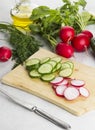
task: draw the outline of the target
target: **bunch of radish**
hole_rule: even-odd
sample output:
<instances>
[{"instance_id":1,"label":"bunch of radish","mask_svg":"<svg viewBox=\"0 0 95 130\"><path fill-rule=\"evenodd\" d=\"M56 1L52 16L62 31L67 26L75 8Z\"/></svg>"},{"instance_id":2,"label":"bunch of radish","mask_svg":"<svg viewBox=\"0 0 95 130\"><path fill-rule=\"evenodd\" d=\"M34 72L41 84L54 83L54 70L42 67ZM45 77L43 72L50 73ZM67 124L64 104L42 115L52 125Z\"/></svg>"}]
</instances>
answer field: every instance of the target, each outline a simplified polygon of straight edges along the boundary
<instances>
[{"instance_id":1,"label":"bunch of radish","mask_svg":"<svg viewBox=\"0 0 95 130\"><path fill-rule=\"evenodd\" d=\"M65 78L61 77L56 77L55 79L50 82L54 91L55 91L56 95L60 97L64 97L66 100L70 100L70 101L75 99L81 95L82 96L86 98L90 95L89 91L88 90L85 86L85 81L78 79Z\"/></svg>"},{"instance_id":2,"label":"bunch of radish","mask_svg":"<svg viewBox=\"0 0 95 130\"><path fill-rule=\"evenodd\" d=\"M11 57L12 55L12 51L9 47L3 46L1 46L0 49L0 62L4 62L8 61Z\"/></svg>"},{"instance_id":3,"label":"bunch of radish","mask_svg":"<svg viewBox=\"0 0 95 130\"><path fill-rule=\"evenodd\" d=\"M77 34L75 33L75 29L73 27L69 26L64 26L60 29L59 36L61 40L61 42L59 42L56 46L55 50L57 54L62 56L66 58L70 58L70 57L74 56L74 51L82 52L87 50L88 47L89 49L91 39L93 36L93 35L90 31L86 30L83 30L81 33Z\"/></svg>"}]
</instances>

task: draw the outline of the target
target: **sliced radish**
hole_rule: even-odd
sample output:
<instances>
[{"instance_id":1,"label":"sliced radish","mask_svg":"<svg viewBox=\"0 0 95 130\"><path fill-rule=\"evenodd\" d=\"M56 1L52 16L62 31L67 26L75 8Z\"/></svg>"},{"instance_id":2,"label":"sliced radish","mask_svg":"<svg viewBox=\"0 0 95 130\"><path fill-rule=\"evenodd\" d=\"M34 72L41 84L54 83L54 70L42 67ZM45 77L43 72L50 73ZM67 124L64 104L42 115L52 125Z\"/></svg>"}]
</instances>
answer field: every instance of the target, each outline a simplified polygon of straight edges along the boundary
<instances>
[{"instance_id":1,"label":"sliced radish","mask_svg":"<svg viewBox=\"0 0 95 130\"><path fill-rule=\"evenodd\" d=\"M68 100L72 100L76 99L79 95L79 92L77 88L73 87L67 87L64 91L64 97Z\"/></svg>"},{"instance_id":2,"label":"sliced radish","mask_svg":"<svg viewBox=\"0 0 95 130\"><path fill-rule=\"evenodd\" d=\"M51 87L55 90L58 86L59 85L54 85Z\"/></svg>"},{"instance_id":3,"label":"sliced radish","mask_svg":"<svg viewBox=\"0 0 95 130\"><path fill-rule=\"evenodd\" d=\"M65 79L60 83L57 85L68 85L69 81L67 78Z\"/></svg>"},{"instance_id":4,"label":"sliced radish","mask_svg":"<svg viewBox=\"0 0 95 130\"><path fill-rule=\"evenodd\" d=\"M64 85L60 85L62 86L57 86L55 90L57 96L64 96L64 90L68 87Z\"/></svg>"},{"instance_id":5,"label":"sliced radish","mask_svg":"<svg viewBox=\"0 0 95 130\"><path fill-rule=\"evenodd\" d=\"M64 80L64 78L59 76L60 77L57 77L51 81L49 82L54 85L58 85L60 83Z\"/></svg>"},{"instance_id":6,"label":"sliced radish","mask_svg":"<svg viewBox=\"0 0 95 130\"><path fill-rule=\"evenodd\" d=\"M83 87L80 87L79 90L80 94L85 97L88 97L90 94L87 88Z\"/></svg>"},{"instance_id":7,"label":"sliced radish","mask_svg":"<svg viewBox=\"0 0 95 130\"><path fill-rule=\"evenodd\" d=\"M72 79L71 81L71 85L75 87L81 87L85 85L85 82L82 80L76 79Z\"/></svg>"}]
</instances>

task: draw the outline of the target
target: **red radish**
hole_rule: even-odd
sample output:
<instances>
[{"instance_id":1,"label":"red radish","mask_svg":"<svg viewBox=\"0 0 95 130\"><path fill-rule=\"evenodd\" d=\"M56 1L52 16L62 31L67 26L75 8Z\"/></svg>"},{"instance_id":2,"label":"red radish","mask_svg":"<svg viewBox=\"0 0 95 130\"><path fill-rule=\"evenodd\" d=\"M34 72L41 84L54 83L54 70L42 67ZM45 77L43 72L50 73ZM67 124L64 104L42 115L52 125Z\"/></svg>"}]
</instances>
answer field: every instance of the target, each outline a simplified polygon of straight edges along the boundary
<instances>
[{"instance_id":1,"label":"red radish","mask_svg":"<svg viewBox=\"0 0 95 130\"><path fill-rule=\"evenodd\" d=\"M80 94L85 97L88 97L90 94L87 88L83 87L80 87L79 90Z\"/></svg>"},{"instance_id":2,"label":"red radish","mask_svg":"<svg viewBox=\"0 0 95 130\"><path fill-rule=\"evenodd\" d=\"M57 85L63 81L64 79L65 78L58 76L60 77L57 77L51 81L49 82L53 85Z\"/></svg>"},{"instance_id":3,"label":"red radish","mask_svg":"<svg viewBox=\"0 0 95 130\"><path fill-rule=\"evenodd\" d=\"M93 36L92 32L88 31L90 30L84 30L80 33L86 34L89 38L90 40Z\"/></svg>"},{"instance_id":4,"label":"red radish","mask_svg":"<svg viewBox=\"0 0 95 130\"><path fill-rule=\"evenodd\" d=\"M90 43L89 37L86 35L81 33L81 34L76 35L73 39L72 42L72 44L76 51L80 52L84 51L89 47Z\"/></svg>"},{"instance_id":5,"label":"red radish","mask_svg":"<svg viewBox=\"0 0 95 130\"><path fill-rule=\"evenodd\" d=\"M66 44L62 42L61 42L57 44L55 50L57 54L66 58L69 58L73 56L74 54L74 50L72 46L68 44Z\"/></svg>"},{"instance_id":6,"label":"red radish","mask_svg":"<svg viewBox=\"0 0 95 130\"><path fill-rule=\"evenodd\" d=\"M73 87L67 87L64 91L64 97L68 100L72 100L76 99L79 95L79 92L77 88Z\"/></svg>"},{"instance_id":7,"label":"red radish","mask_svg":"<svg viewBox=\"0 0 95 130\"><path fill-rule=\"evenodd\" d=\"M57 96L62 96L63 98L64 94L64 90L68 87L64 85L62 85L57 87L56 87L55 91Z\"/></svg>"},{"instance_id":8,"label":"red radish","mask_svg":"<svg viewBox=\"0 0 95 130\"><path fill-rule=\"evenodd\" d=\"M61 28L59 33L60 37L61 40L66 43L70 41L74 38L75 32L74 28L70 26L65 26Z\"/></svg>"},{"instance_id":9,"label":"red radish","mask_svg":"<svg viewBox=\"0 0 95 130\"><path fill-rule=\"evenodd\" d=\"M11 58L12 54L12 53L11 49L5 46L1 46L3 47L0 47L0 61L2 62L6 62L7 61Z\"/></svg>"},{"instance_id":10,"label":"red radish","mask_svg":"<svg viewBox=\"0 0 95 130\"><path fill-rule=\"evenodd\" d=\"M82 80L76 79L72 79L71 81L71 85L75 87L81 87L85 85L85 82Z\"/></svg>"}]
</instances>

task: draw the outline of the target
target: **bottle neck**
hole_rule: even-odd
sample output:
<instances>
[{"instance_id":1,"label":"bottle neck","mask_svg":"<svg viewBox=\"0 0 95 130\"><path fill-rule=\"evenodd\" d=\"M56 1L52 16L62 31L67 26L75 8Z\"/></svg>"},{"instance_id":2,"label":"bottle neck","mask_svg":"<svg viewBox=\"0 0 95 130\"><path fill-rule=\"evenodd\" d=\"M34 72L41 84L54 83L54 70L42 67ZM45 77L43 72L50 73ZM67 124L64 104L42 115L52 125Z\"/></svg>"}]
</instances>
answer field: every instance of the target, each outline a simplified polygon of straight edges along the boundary
<instances>
[{"instance_id":1,"label":"bottle neck","mask_svg":"<svg viewBox=\"0 0 95 130\"><path fill-rule=\"evenodd\" d=\"M36 4L32 4L31 1L32 0L19 0L18 4L17 2L16 4L12 10L11 9L11 14L17 17L26 18L30 17L31 14L33 9L37 7L37 5Z\"/></svg>"}]
</instances>

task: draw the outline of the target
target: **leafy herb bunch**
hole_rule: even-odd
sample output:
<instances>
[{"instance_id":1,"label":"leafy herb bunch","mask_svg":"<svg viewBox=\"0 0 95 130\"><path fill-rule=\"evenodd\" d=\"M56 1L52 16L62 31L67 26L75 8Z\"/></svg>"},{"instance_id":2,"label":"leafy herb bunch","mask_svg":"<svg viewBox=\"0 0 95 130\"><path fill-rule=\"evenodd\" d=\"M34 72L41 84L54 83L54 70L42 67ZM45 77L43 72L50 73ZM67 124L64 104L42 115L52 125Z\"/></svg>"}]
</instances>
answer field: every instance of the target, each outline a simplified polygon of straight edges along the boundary
<instances>
[{"instance_id":1,"label":"leafy herb bunch","mask_svg":"<svg viewBox=\"0 0 95 130\"><path fill-rule=\"evenodd\" d=\"M76 2L72 2L69 0L61 0L63 1L63 5L61 7L54 9L50 9L49 7L45 6L40 6L34 9L31 15L30 19L34 21L29 27L32 32L32 33L40 35L42 37L48 41L49 41L50 45L54 48L57 43L59 30L62 27L60 26L68 25L74 27L74 28L76 31L76 33L78 33L85 29L86 25L90 23L95 22L95 19L89 12L85 11L85 7L87 3L86 2L85 0L79 0ZM83 11L80 11L81 10Z\"/></svg>"},{"instance_id":2,"label":"leafy herb bunch","mask_svg":"<svg viewBox=\"0 0 95 130\"><path fill-rule=\"evenodd\" d=\"M23 30L25 32L23 32L18 29L14 25L6 23L1 23L0 26L0 31L6 33L8 33L8 41L12 47L13 48L12 51L12 59L15 60L15 64L14 68L15 67L18 65L23 63L26 59L37 51L41 45L40 44L38 40L36 40L36 38L29 33L27 33L27 32Z\"/></svg>"},{"instance_id":3,"label":"leafy herb bunch","mask_svg":"<svg viewBox=\"0 0 95 130\"><path fill-rule=\"evenodd\" d=\"M30 28L30 32L28 32L23 29L23 31L19 30L18 27L15 26L11 24L5 23L0 23L0 31L6 33L8 33L8 40L10 44L13 48L13 59L14 59L16 64L14 65L16 66L19 64L23 63L26 59L37 51L41 45L39 41L36 39L39 37L35 37L39 35L43 40L48 41L47 44L48 45L53 49L54 49L59 40L58 38L59 34L59 31L62 25L63 26L68 25L74 27L77 33L81 32L84 28L85 30L86 25L91 24L94 22L95 24L95 17L85 10L86 2L85 0L79 0L76 2L72 2L69 0L61 0L63 1L63 5L62 6L55 9L52 9L47 6L40 6L34 9L33 10L30 18L31 20L31 24L27 26ZM79 10L81 9L82 11Z\"/></svg>"}]
</instances>

